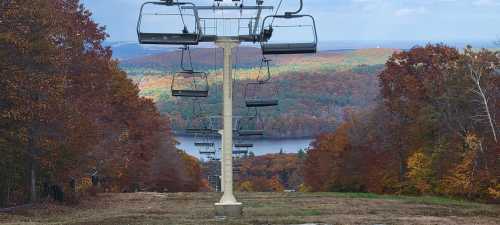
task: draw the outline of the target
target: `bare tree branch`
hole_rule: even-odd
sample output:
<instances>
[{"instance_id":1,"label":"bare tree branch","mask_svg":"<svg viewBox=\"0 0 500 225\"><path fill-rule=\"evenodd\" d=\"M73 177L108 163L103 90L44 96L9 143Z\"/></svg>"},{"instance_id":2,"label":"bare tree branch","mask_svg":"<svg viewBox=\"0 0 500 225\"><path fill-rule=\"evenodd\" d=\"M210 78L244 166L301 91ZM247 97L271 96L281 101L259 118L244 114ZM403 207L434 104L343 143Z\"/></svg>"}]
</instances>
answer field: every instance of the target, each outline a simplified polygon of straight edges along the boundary
<instances>
[{"instance_id":1,"label":"bare tree branch","mask_svg":"<svg viewBox=\"0 0 500 225\"><path fill-rule=\"evenodd\" d=\"M486 88L484 88L481 84L481 79L483 76L483 72L479 69L475 70L471 64L470 71L470 77L473 82L476 88L471 91L480 97L481 103L481 104L484 108L485 115L483 116L487 118L487 119L493 135L494 140L497 144L498 141L496 131L496 127L490 111L488 99L486 93Z\"/></svg>"}]
</instances>

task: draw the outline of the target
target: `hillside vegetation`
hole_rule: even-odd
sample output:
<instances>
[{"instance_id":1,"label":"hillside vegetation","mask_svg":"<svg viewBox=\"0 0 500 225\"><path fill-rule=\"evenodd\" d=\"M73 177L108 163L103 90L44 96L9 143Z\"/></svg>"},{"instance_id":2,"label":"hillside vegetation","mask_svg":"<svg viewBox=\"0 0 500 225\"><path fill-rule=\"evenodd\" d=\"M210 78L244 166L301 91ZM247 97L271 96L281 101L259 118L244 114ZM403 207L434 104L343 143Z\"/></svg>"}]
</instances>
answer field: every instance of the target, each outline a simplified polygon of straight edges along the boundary
<instances>
[{"instance_id":1,"label":"hillside vegetation","mask_svg":"<svg viewBox=\"0 0 500 225\"><path fill-rule=\"evenodd\" d=\"M385 61L394 50L388 49L367 49L363 50L336 52L324 52L314 55L297 55L272 57L271 70L273 77L271 81L276 85L277 95L272 92L276 89L263 89L264 95L275 96L280 100L280 105L275 108L267 109L262 111L262 125L270 137L300 137L317 135L322 132L333 131L338 123L342 121L344 113L354 108L363 108L369 106L374 100L377 95L378 87L376 75L382 68ZM183 98L172 98L170 94L170 87L172 80L172 75L170 71L178 70L180 54L173 52L124 61L121 65L139 84L141 95L153 99L162 113L171 117L173 130L181 131L193 116L192 102ZM197 49L192 52L194 67L200 70L209 70L210 95L208 99L199 101L208 115L216 115L220 113L221 83L220 58L217 65L213 65L215 55L214 50L204 49ZM237 114L244 115L248 113L244 105L244 96L245 84L258 76L260 61L259 50L254 48L240 48L234 60L239 64L235 74L235 110ZM137 74L138 68L155 68L155 71L149 71L145 74ZM222 52L216 54L221 57Z\"/></svg>"},{"instance_id":2,"label":"hillside vegetation","mask_svg":"<svg viewBox=\"0 0 500 225\"><path fill-rule=\"evenodd\" d=\"M199 166L194 159L176 149L168 120L160 114L152 101L139 96L139 90L112 58L112 52L101 44L108 34L91 19L91 13L76 1L56 0L45 0L21 1L1 1L0 6L0 184L0 207L38 201L51 196L61 201L65 200L76 201L82 195L100 190L115 191L128 191L144 188L154 190L197 191L199 184Z\"/></svg>"},{"instance_id":3,"label":"hillside vegetation","mask_svg":"<svg viewBox=\"0 0 500 225\"><path fill-rule=\"evenodd\" d=\"M442 45L429 45L394 54L388 61L379 76L381 89L380 93L381 97L375 106L364 111L351 113L348 120L338 127L335 132L322 134L312 144L312 148L308 151L304 166L304 183L314 191L365 191L379 193L397 193L457 196L464 198L496 202L500 202L500 130L498 126L500 119L500 54L486 49L476 50L469 48L462 51Z\"/></svg>"}]
</instances>

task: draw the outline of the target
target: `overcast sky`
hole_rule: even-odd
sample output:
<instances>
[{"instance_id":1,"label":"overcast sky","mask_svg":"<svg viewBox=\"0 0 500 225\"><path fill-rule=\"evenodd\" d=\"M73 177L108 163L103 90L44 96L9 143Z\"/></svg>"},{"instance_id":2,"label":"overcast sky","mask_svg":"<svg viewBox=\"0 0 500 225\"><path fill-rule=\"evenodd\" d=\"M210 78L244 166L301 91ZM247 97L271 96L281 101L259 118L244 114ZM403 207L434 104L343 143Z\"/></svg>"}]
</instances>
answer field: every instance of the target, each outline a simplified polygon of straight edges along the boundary
<instances>
[{"instance_id":1,"label":"overcast sky","mask_svg":"<svg viewBox=\"0 0 500 225\"><path fill-rule=\"evenodd\" d=\"M479 40L494 40L500 38L500 0L305 0L304 13L312 14L316 17L321 41L348 40L410 40L445 41L460 40L468 41ZM83 4L93 12L93 18L100 24L106 26L111 41L136 41L135 29L139 7L143 0L82 0ZM296 5L297 0L283 0L284 9L293 9ZM196 4L207 4L208 0L191 0ZM265 0L266 4L275 4L280 0ZM245 0L247 6L255 2L251 0Z\"/></svg>"}]
</instances>

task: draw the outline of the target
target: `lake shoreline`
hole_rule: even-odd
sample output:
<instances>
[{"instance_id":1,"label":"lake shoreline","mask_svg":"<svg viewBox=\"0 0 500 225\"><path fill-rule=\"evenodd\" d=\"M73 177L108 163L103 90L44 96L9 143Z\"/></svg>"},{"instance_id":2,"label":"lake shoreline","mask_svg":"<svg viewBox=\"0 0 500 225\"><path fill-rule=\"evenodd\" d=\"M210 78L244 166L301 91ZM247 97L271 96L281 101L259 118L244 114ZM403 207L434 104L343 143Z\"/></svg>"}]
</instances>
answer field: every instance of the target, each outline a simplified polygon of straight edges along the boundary
<instances>
[{"instance_id":1,"label":"lake shoreline","mask_svg":"<svg viewBox=\"0 0 500 225\"><path fill-rule=\"evenodd\" d=\"M246 137L242 139L247 140L262 140L273 141L292 140L302 140L307 139L314 140L315 138L315 136L311 136L291 137L276 137L264 136L262 137ZM179 137L184 138L193 138L196 136L184 133L179 133L173 132L173 134L175 138ZM237 136L233 136L236 138L234 139L238 139Z\"/></svg>"},{"instance_id":2,"label":"lake shoreline","mask_svg":"<svg viewBox=\"0 0 500 225\"><path fill-rule=\"evenodd\" d=\"M235 139L233 143L242 143L251 144L254 146L246 149L252 152L256 155L261 155L272 154L281 152L286 153L296 153L301 150L305 150L310 148L310 144L315 140L309 138L305 139L293 139L289 138L285 139L269 139L261 138L259 139ZM197 139L193 136L185 135L187 136L174 136L174 137L178 143L176 147L179 149L184 151L189 154L198 158L202 157L199 152L202 150L217 150L221 147L221 142L220 138L210 139L214 144L214 146L206 148L199 147L194 144Z\"/></svg>"}]
</instances>

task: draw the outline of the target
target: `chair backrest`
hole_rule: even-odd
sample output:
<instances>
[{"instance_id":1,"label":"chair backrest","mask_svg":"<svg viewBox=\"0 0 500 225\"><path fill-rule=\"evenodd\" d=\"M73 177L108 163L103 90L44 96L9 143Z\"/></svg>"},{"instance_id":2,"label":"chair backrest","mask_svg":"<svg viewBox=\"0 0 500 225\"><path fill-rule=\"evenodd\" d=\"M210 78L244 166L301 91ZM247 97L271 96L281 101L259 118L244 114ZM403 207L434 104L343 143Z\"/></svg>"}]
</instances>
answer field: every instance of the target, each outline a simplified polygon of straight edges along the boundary
<instances>
[{"instance_id":1,"label":"chair backrest","mask_svg":"<svg viewBox=\"0 0 500 225\"><path fill-rule=\"evenodd\" d=\"M183 71L173 74L172 79L171 86L171 90L172 96L181 97L208 97L209 91L209 87L207 74L203 72L195 72L191 70L187 71Z\"/></svg>"},{"instance_id":2,"label":"chair backrest","mask_svg":"<svg viewBox=\"0 0 500 225\"><path fill-rule=\"evenodd\" d=\"M265 17L262 24L261 35L261 46L263 55L274 54L296 54L317 53L317 47L318 39L315 19L310 15L306 15L286 14L284 15L272 15ZM304 41L296 42L284 41L274 42L270 42L270 41L277 31L275 28L286 27L286 28L301 27L308 27L310 26L312 30L312 40L309 42L302 42ZM309 25L273 25L275 19L284 20L295 20L301 18L307 18L311 21ZM266 25L269 20L272 20L270 25L268 29L266 29Z\"/></svg>"},{"instance_id":3,"label":"chair backrest","mask_svg":"<svg viewBox=\"0 0 500 225\"><path fill-rule=\"evenodd\" d=\"M140 10L136 28L138 37L139 43L144 44L182 45L198 45L202 33L199 22L198 12L194 4L189 2L165 1L156 2L150 1L142 4ZM174 25L180 26L178 30L172 31L157 30L158 24L153 24L155 28L154 31L144 29L144 16L164 17L168 17L169 25L175 27ZM185 5L192 5L192 14L187 14L182 12L181 6ZM145 10L147 5L156 6L156 9L160 12L148 13ZM159 8L173 10L164 12L158 10ZM189 22L193 23L190 31L188 28ZM192 17L192 21L188 21L185 17Z\"/></svg>"}]
</instances>

